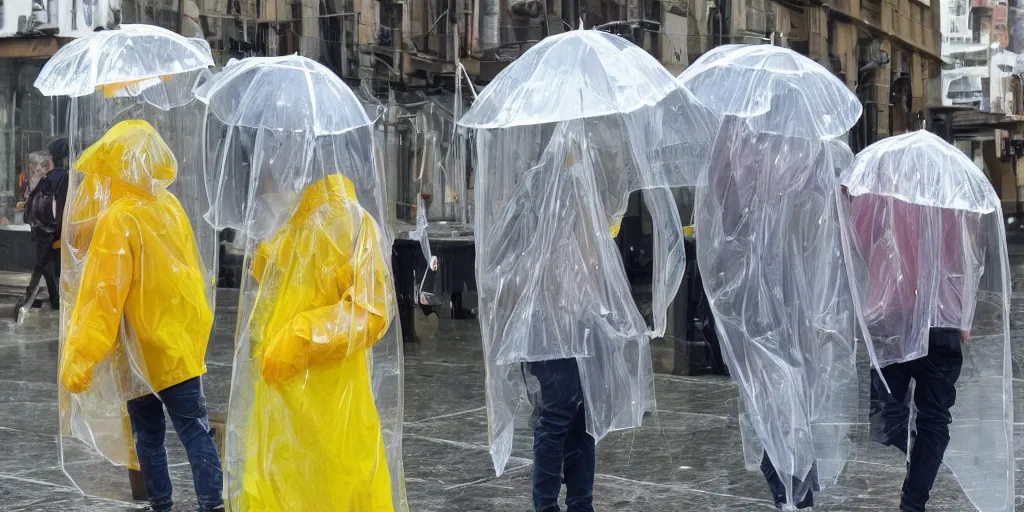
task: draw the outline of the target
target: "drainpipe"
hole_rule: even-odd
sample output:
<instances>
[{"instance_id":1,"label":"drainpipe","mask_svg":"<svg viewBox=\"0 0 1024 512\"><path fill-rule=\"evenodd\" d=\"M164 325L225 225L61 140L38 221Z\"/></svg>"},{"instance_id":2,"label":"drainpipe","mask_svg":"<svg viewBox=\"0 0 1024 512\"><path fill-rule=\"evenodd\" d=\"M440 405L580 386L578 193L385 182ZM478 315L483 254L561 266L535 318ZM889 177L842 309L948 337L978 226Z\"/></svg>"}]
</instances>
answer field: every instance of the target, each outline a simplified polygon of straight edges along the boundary
<instances>
[{"instance_id":1,"label":"drainpipe","mask_svg":"<svg viewBox=\"0 0 1024 512\"><path fill-rule=\"evenodd\" d=\"M573 29L577 29L579 21L579 0L562 0L562 18L565 23Z\"/></svg>"},{"instance_id":2,"label":"drainpipe","mask_svg":"<svg viewBox=\"0 0 1024 512\"><path fill-rule=\"evenodd\" d=\"M501 0L480 0L481 10L479 40L479 46L480 50L487 50L497 48L500 44L500 10Z\"/></svg>"}]
</instances>

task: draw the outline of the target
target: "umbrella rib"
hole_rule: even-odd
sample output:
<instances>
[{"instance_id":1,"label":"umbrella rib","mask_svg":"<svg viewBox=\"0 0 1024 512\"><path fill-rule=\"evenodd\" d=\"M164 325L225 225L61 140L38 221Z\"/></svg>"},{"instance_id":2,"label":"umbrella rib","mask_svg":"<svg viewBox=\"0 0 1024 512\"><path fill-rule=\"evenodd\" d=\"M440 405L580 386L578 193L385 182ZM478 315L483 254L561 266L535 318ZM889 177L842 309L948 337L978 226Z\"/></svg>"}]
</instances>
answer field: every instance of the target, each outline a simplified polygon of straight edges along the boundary
<instances>
[{"instance_id":1,"label":"umbrella rib","mask_svg":"<svg viewBox=\"0 0 1024 512\"><path fill-rule=\"evenodd\" d=\"M317 136L318 118L316 98L316 94L312 83L312 79L308 69L304 64L301 67L302 70L306 79L311 106L313 122L313 130L314 136Z\"/></svg>"}]
</instances>

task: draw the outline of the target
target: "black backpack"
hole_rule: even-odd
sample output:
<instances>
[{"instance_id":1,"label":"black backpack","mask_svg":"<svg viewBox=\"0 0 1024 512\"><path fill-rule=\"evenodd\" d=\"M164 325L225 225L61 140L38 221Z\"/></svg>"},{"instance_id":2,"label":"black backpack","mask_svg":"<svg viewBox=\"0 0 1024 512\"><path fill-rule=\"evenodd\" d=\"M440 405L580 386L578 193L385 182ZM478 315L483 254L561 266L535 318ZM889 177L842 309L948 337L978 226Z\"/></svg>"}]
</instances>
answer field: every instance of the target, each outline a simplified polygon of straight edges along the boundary
<instances>
[{"instance_id":1,"label":"black backpack","mask_svg":"<svg viewBox=\"0 0 1024 512\"><path fill-rule=\"evenodd\" d=\"M27 199L25 209L25 222L34 229L50 233L56 233L58 229L57 216L55 212L56 200L56 195L51 181L45 178L40 180Z\"/></svg>"}]
</instances>

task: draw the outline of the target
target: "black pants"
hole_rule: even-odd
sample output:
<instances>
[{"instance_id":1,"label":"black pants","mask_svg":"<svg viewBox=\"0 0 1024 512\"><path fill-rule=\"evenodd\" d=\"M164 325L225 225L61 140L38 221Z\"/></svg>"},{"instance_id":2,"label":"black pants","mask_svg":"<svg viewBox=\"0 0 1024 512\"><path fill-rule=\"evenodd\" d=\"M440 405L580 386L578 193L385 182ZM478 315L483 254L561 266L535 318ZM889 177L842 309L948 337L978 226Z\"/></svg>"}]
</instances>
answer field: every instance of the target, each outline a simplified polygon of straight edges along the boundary
<instances>
[{"instance_id":1,"label":"black pants","mask_svg":"<svg viewBox=\"0 0 1024 512\"><path fill-rule=\"evenodd\" d=\"M950 439L949 425L953 420L949 409L955 404L956 392L955 385L960 374L963 361L961 333L958 329L943 329L930 330L928 355L915 360L891 365L880 369L889 385L892 394L887 393L880 379L874 377L873 385L881 401L881 442L909 454L907 473L902 490L900 511L923 512ZM916 383L913 398L916 409L916 434L908 433L910 409L908 395L912 378Z\"/></svg>"},{"instance_id":2,"label":"black pants","mask_svg":"<svg viewBox=\"0 0 1024 512\"><path fill-rule=\"evenodd\" d=\"M772 493L776 505L779 506L787 503L787 497L786 488L773 465L767 453L763 451L763 455L760 467ZM800 494L805 488L807 493L803 496L794 496L797 501L796 509L804 509L813 507L813 491L817 486L817 476L816 465L811 468L805 481L801 481L794 478L792 483L792 487L794 494Z\"/></svg>"},{"instance_id":3,"label":"black pants","mask_svg":"<svg viewBox=\"0 0 1024 512\"><path fill-rule=\"evenodd\" d=\"M31 307L38 295L41 279L45 279L50 305L56 310L59 306L59 286L58 282L60 273L60 249L52 248L55 241L53 235L33 232L32 236L35 252L35 262L29 285L26 289L26 295L22 302L24 308Z\"/></svg>"}]
</instances>

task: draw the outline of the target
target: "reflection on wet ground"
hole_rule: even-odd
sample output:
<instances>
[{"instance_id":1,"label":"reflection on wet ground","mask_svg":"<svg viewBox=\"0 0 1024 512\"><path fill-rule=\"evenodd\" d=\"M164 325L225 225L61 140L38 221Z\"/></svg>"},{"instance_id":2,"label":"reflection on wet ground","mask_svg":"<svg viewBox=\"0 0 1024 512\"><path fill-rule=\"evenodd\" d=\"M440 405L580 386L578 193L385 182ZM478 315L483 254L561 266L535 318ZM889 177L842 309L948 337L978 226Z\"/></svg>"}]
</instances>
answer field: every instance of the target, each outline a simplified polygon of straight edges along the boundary
<instances>
[{"instance_id":1,"label":"reflection on wet ground","mask_svg":"<svg viewBox=\"0 0 1024 512\"><path fill-rule=\"evenodd\" d=\"M433 316L420 322L420 343L406 346L404 458L409 502L412 511L521 511L530 509L531 434L525 416L518 421L512 460L506 474L495 478L488 449L479 330L474 321L438 321ZM656 379L658 411L638 430L610 434L599 446L595 507L602 511L659 511L774 510L761 474L745 470L736 414L736 387L722 377L691 377L659 374ZM141 505L132 502L125 470L86 460L87 453L74 453L83 466L75 470L80 486L94 496L83 497L57 466L56 313L37 310L18 328L0 319L0 472L0 511L107 511L140 509ZM866 442L866 424L855 427L855 461L848 464L835 489L817 496L818 510L895 510L905 467L900 453ZM208 357L209 374L204 383L212 411L223 411L227 403L235 312L233 307L220 307ZM171 432L168 443L178 510L194 510L190 472L180 444ZM929 511L964 511L972 508L950 473L944 467L935 486ZM667 372L673 367L671 343L662 339L654 344L655 368ZM1024 296L1014 296L1010 320L1014 340L1021 338ZM1023 376L1024 350L1019 343L1014 347L1014 374ZM1024 453L1024 430L1017 424L1014 439L1018 458ZM1014 380L1017 397L1024 398L1024 383ZM1018 261L1014 266L1016 279L1024 279L1024 270ZM7 319L11 304L1 304L0 313ZM866 385L861 385L862 405L866 406ZM1016 405L1017 418L1024 419L1022 405ZM1018 503L1023 488L1018 478Z\"/></svg>"}]
</instances>

